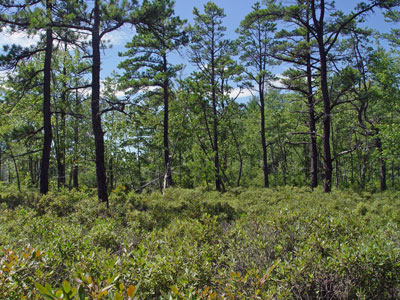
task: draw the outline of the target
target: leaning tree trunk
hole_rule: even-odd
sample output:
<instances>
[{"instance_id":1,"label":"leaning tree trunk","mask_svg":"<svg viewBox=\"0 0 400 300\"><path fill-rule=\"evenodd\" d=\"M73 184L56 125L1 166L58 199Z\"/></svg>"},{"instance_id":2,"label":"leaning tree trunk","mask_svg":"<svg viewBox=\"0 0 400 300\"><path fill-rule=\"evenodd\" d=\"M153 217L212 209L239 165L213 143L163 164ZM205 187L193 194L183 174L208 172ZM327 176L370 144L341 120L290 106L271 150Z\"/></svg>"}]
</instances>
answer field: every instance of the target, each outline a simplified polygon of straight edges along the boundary
<instances>
[{"instance_id":1,"label":"leaning tree trunk","mask_svg":"<svg viewBox=\"0 0 400 300\"><path fill-rule=\"evenodd\" d=\"M95 0L94 7L94 24L92 34L93 61L92 70L92 97L91 102L92 124L95 141L95 153L97 188L99 200L106 203L107 207L109 206L107 190L107 186L105 162L104 151L105 153L104 136L101 123L100 102L100 25L99 0Z\"/></svg>"}]
</instances>

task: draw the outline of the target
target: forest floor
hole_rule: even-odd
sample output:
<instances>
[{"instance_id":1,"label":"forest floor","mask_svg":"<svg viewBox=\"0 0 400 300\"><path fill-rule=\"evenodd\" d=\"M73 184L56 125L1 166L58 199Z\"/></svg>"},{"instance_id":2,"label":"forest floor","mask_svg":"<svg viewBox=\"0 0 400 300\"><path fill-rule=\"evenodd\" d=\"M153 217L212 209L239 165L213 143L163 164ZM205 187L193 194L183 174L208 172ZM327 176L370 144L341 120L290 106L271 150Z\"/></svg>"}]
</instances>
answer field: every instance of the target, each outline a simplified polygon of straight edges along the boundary
<instances>
[{"instance_id":1,"label":"forest floor","mask_svg":"<svg viewBox=\"0 0 400 300\"><path fill-rule=\"evenodd\" d=\"M400 192L389 191L375 194L336 190L326 195L319 189L312 192L307 188L246 189L238 188L222 194L201 189L190 190L170 189L163 194L135 194L120 187L111 194L109 211L103 204L99 204L92 190L70 191L40 197L31 192L17 192L14 187L2 185L0 195L0 299L283 299L400 299Z\"/></svg>"}]
</instances>

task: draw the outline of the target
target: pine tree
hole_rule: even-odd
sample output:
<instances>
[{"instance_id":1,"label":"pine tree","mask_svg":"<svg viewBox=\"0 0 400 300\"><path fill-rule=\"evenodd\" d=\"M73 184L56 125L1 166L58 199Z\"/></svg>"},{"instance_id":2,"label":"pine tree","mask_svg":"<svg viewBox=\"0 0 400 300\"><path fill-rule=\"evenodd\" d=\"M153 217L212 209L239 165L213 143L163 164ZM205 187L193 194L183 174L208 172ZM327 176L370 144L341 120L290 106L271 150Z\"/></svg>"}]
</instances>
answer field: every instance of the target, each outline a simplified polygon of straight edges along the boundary
<instances>
[{"instance_id":1,"label":"pine tree","mask_svg":"<svg viewBox=\"0 0 400 300\"><path fill-rule=\"evenodd\" d=\"M174 12L173 8L174 2L170 0L156 0L152 3L153 7L152 10L157 11L157 17L150 24L141 24L137 26L137 33L132 40L125 47L129 49L124 53L120 53L121 56L130 57L118 66L126 71L121 79L122 87L126 89L126 93L132 95L138 94L143 97L156 96L163 99L163 141L164 163L165 173L164 188L173 185L171 170L172 160L169 142L169 106L171 91L171 87L178 72L182 69L182 65L172 65L169 61L169 57L170 53L176 51L187 42L187 38L183 28L185 22L178 17L174 16Z\"/></svg>"}]
</instances>

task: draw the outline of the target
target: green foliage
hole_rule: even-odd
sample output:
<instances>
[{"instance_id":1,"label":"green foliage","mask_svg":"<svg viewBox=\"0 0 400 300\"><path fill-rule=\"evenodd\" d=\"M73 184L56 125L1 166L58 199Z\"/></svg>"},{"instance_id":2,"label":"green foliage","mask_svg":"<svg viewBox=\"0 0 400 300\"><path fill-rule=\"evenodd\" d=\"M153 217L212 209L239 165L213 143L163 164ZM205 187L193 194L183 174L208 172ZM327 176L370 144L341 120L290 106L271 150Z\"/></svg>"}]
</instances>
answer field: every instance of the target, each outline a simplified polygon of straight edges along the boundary
<instances>
[{"instance_id":1,"label":"green foliage","mask_svg":"<svg viewBox=\"0 0 400 300\"><path fill-rule=\"evenodd\" d=\"M32 207L36 202L38 197L36 194L30 193L25 190L21 191L18 191L15 186L6 184L0 182L0 204L4 204L5 205L9 208L13 209L19 206L28 206Z\"/></svg>"},{"instance_id":2,"label":"green foliage","mask_svg":"<svg viewBox=\"0 0 400 300\"><path fill-rule=\"evenodd\" d=\"M400 279L399 192L388 192L377 194L333 191L329 196L318 189L312 193L308 188L285 188L274 189L235 189L224 194L199 190L169 189L163 194L137 194L120 191L111 197L111 208L107 213L94 197L84 192L69 192L70 200L66 200L67 194L53 195L46 211L23 206L13 209L4 204L0 209L0 297L6 299L127 299L221 299L296 299L301 296L313 299L390 299L398 297ZM62 199L66 202L64 214L60 205Z\"/></svg>"}]
</instances>

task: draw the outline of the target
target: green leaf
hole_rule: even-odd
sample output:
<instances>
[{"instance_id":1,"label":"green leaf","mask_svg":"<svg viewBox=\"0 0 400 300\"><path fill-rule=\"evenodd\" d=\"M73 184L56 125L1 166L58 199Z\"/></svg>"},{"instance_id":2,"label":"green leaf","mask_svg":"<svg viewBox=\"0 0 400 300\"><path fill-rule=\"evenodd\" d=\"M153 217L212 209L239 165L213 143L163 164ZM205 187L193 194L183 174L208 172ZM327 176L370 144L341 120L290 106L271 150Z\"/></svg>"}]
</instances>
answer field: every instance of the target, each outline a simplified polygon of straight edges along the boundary
<instances>
[{"instance_id":1,"label":"green leaf","mask_svg":"<svg viewBox=\"0 0 400 300\"><path fill-rule=\"evenodd\" d=\"M60 298L63 294L64 293L60 290L58 290L55 294L56 298Z\"/></svg>"},{"instance_id":2,"label":"green leaf","mask_svg":"<svg viewBox=\"0 0 400 300\"><path fill-rule=\"evenodd\" d=\"M85 292L83 287L81 286L79 286L78 291L79 300L85 300Z\"/></svg>"},{"instance_id":3,"label":"green leaf","mask_svg":"<svg viewBox=\"0 0 400 300\"><path fill-rule=\"evenodd\" d=\"M40 293L45 296L52 296L48 289L40 284L36 282L35 281L35 286ZM50 299L52 299L51 297Z\"/></svg>"},{"instance_id":4,"label":"green leaf","mask_svg":"<svg viewBox=\"0 0 400 300\"><path fill-rule=\"evenodd\" d=\"M115 295L114 300L123 300L123 298L119 292L116 292Z\"/></svg>"},{"instance_id":5,"label":"green leaf","mask_svg":"<svg viewBox=\"0 0 400 300\"><path fill-rule=\"evenodd\" d=\"M64 292L68 293L67 294L71 291L71 287L68 281L64 280L62 284L62 285Z\"/></svg>"},{"instance_id":6,"label":"green leaf","mask_svg":"<svg viewBox=\"0 0 400 300\"><path fill-rule=\"evenodd\" d=\"M115 298L114 299L114 294L111 289L108 293L108 299L110 300L114 300Z\"/></svg>"}]
</instances>

